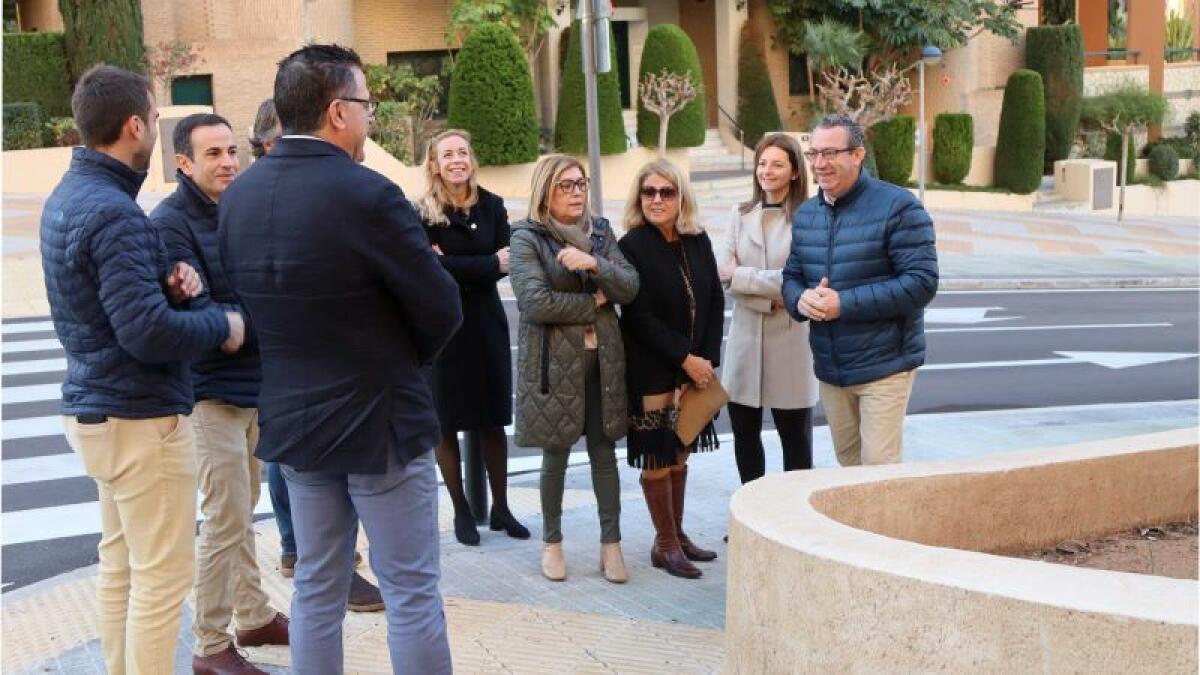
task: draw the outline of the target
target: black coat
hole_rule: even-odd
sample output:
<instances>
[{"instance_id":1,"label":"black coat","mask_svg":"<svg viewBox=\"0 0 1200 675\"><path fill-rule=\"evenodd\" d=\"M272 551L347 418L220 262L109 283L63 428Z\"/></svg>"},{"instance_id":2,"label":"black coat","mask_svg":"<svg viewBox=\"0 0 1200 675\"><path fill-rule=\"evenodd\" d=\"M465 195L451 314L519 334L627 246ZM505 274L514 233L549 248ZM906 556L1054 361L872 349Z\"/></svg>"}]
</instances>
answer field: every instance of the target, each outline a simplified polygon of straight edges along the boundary
<instances>
[{"instance_id":1,"label":"black coat","mask_svg":"<svg viewBox=\"0 0 1200 675\"><path fill-rule=\"evenodd\" d=\"M206 293L190 303L193 308L202 308L207 303L215 303L223 310L245 314L231 288L218 252L218 206L201 191L190 178L181 172L177 172L178 189L157 206L150 216L166 247L169 260L187 262L201 275ZM256 406L260 382L260 363L258 345L251 325L247 320L245 342L240 350L231 355L216 348L194 359L191 364L193 389L197 400L219 400L238 407L251 408Z\"/></svg>"},{"instance_id":2,"label":"black coat","mask_svg":"<svg viewBox=\"0 0 1200 675\"><path fill-rule=\"evenodd\" d=\"M435 362L433 388L442 433L507 426L512 420L512 359L508 322L497 288L497 282L506 275L500 269L496 251L509 245L510 231L506 210L502 198L480 188L478 201L468 212L447 208L448 225L425 224L430 241L442 250L439 260L459 285L464 323Z\"/></svg>"},{"instance_id":3,"label":"black coat","mask_svg":"<svg viewBox=\"0 0 1200 675\"><path fill-rule=\"evenodd\" d=\"M403 464L431 450L440 438L429 382L432 362L462 322L457 285L437 261L415 211L396 184L357 163L339 147L316 139L285 137L231 185L220 201L220 252L232 286L256 326L262 362L259 457L304 470L332 473L384 473L391 462Z\"/></svg>"},{"instance_id":4,"label":"black coat","mask_svg":"<svg viewBox=\"0 0 1200 675\"><path fill-rule=\"evenodd\" d=\"M622 253L639 273L641 281L636 300L622 307L622 324L627 360L626 370L631 410L640 411L642 396L667 392L689 380L681 365L688 354L694 354L710 360L715 369L720 361L724 314L724 296L710 239L706 233L680 236L691 273L696 305L694 326L689 337L689 308L679 259L657 228L651 225L644 225L628 232L619 242Z\"/></svg>"}]
</instances>

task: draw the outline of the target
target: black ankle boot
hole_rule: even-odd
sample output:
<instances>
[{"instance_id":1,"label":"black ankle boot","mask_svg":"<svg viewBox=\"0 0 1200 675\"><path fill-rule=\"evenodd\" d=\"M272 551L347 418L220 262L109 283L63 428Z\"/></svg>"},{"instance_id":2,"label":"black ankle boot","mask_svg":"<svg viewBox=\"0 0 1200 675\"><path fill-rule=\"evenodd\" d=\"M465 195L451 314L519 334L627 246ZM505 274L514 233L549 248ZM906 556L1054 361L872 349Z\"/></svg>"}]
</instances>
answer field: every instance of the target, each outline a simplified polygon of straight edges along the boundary
<instances>
[{"instance_id":1,"label":"black ankle boot","mask_svg":"<svg viewBox=\"0 0 1200 675\"><path fill-rule=\"evenodd\" d=\"M455 508L454 527L456 539L462 544L470 546L478 546L480 543L480 536L476 528L474 518L469 507L465 506L462 508Z\"/></svg>"},{"instance_id":2,"label":"black ankle boot","mask_svg":"<svg viewBox=\"0 0 1200 675\"><path fill-rule=\"evenodd\" d=\"M504 530L509 537L520 539L527 539L531 536L529 530L519 523L507 508L498 511L495 505L493 505L490 512L490 529L494 531Z\"/></svg>"}]
</instances>

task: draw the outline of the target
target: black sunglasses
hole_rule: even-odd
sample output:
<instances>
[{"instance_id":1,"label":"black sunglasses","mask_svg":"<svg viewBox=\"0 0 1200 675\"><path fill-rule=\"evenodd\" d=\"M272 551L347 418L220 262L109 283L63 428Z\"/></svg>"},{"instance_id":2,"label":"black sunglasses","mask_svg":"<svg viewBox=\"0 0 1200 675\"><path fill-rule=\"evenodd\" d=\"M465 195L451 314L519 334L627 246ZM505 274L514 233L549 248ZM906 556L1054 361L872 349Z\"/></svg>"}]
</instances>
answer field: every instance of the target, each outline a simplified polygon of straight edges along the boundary
<instances>
[{"instance_id":1,"label":"black sunglasses","mask_svg":"<svg viewBox=\"0 0 1200 675\"><path fill-rule=\"evenodd\" d=\"M675 199L678 193L675 187L666 187L656 188L655 187L641 187L640 194L643 199L653 201L656 196L660 197L664 201L669 201Z\"/></svg>"}]
</instances>

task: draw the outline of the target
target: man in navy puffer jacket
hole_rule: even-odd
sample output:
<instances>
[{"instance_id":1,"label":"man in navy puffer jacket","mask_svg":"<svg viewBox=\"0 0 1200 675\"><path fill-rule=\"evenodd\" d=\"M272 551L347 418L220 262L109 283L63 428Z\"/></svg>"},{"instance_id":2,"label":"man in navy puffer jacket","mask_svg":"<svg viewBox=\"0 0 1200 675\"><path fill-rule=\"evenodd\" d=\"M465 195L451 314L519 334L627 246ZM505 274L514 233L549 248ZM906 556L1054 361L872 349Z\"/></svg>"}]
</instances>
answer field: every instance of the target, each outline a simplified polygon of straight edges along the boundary
<instances>
[{"instance_id":1,"label":"man in navy puffer jacket","mask_svg":"<svg viewBox=\"0 0 1200 675\"><path fill-rule=\"evenodd\" d=\"M821 187L817 195L800 206L793 217L791 251L784 270L782 292L786 309L798 321L811 320L810 339L820 391L840 465L895 463L901 461L903 421L916 370L926 360L922 313L937 291L938 275L934 228L930 216L910 191L876 180L861 169L865 155L863 129L846 115L825 117L811 136L811 147L805 154Z\"/></svg>"},{"instance_id":2,"label":"man in navy puffer jacket","mask_svg":"<svg viewBox=\"0 0 1200 675\"><path fill-rule=\"evenodd\" d=\"M243 324L240 316L214 307L196 312L183 307L202 290L197 273L187 264L169 265L166 251L148 218L134 200L142 184L157 135L157 111L146 79L111 66L96 66L81 77L71 100L74 116L85 146L75 150L70 168L45 204L40 229L44 276L54 325L68 358L62 408L66 438L99 488L102 530L99 546L98 613L102 652L109 672L171 673L183 601L191 585L196 497L196 456L189 414L194 403L185 360L220 346L231 351L241 347Z\"/></svg>"}]
</instances>

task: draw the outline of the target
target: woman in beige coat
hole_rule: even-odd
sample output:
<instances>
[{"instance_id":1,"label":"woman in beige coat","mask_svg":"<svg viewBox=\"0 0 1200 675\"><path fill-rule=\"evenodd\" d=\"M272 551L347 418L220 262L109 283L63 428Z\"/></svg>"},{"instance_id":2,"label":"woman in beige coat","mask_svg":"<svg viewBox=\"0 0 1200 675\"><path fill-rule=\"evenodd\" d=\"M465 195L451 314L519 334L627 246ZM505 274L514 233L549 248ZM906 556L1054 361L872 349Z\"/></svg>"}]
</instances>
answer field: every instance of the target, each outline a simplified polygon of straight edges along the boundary
<instances>
[{"instance_id":1,"label":"woman in beige coat","mask_svg":"<svg viewBox=\"0 0 1200 675\"><path fill-rule=\"evenodd\" d=\"M731 397L728 407L734 439L736 461L742 484L757 479L765 473L765 460L761 437L762 408L770 408L782 444L784 471L812 468L812 409L818 401L818 385L814 374L808 324L794 322L782 306L781 272L791 249L791 216L807 195L807 177L798 142L784 134L769 134L762 139L755 149L755 177L753 198L735 208L719 260L721 281L733 299L733 314L726 345L722 382Z\"/></svg>"}]
</instances>

